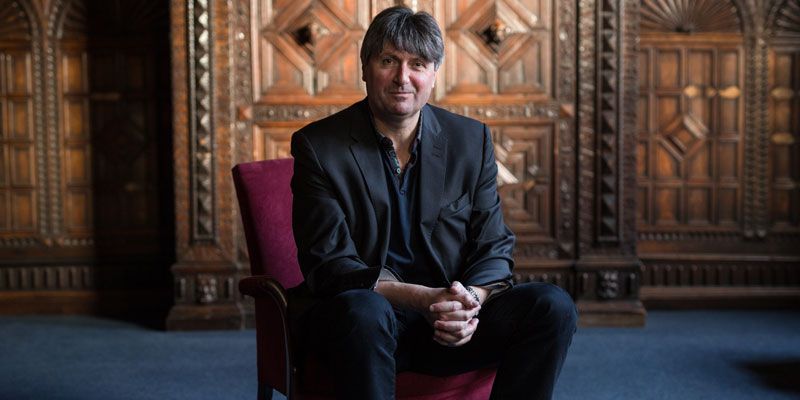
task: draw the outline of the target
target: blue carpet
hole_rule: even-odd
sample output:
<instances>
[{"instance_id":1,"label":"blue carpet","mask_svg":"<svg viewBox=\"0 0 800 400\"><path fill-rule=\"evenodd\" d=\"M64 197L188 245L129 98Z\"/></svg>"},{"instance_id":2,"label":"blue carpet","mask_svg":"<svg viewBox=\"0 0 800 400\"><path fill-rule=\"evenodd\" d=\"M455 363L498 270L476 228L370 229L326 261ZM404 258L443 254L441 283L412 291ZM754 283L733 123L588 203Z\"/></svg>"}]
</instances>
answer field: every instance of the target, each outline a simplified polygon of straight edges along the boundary
<instances>
[{"instance_id":1,"label":"blue carpet","mask_svg":"<svg viewBox=\"0 0 800 400\"><path fill-rule=\"evenodd\" d=\"M755 311L656 311L649 314L646 328L583 328L576 335L555 394L559 399L800 399L800 312ZM0 399L81 399L254 399L256 391L254 331L160 332L123 322L87 317L53 317L0 317Z\"/></svg>"}]
</instances>

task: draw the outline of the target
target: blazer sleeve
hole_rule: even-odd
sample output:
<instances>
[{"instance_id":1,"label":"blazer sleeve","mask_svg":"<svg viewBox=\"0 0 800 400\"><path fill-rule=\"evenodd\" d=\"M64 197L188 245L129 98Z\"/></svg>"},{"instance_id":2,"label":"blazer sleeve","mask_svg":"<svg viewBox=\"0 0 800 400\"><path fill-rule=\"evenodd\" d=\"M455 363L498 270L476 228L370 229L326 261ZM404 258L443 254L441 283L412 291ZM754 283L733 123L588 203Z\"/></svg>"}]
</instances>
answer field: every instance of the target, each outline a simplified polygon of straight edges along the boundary
<instances>
[{"instance_id":1,"label":"blazer sleeve","mask_svg":"<svg viewBox=\"0 0 800 400\"><path fill-rule=\"evenodd\" d=\"M331 295L351 289L362 288L373 288L380 274L381 268L368 266L359 257L351 236L339 198L311 143L301 130L293 135L291 143L291 152L294 158L294 173L291 183L293 194L293 208L292 225L298 252L298 260L307 285L314 295Z\"/></svg>"},{"instance_id":2,"label":"blazer sleeve","mask_svg":"<svg viewBox=\"0 0 800 400\"><path fill-rule=\"evenodd\" d=\"M473 206L469 224L469 230L468 255L461 281L466 285L483 286L499 283L511 284L511 271L514 265L512 254L515 241L515 237L504 222L496 181L497 169L493 145L488 127L484 125L481 169L472 202Z\"/></svg>"}]
</instances>

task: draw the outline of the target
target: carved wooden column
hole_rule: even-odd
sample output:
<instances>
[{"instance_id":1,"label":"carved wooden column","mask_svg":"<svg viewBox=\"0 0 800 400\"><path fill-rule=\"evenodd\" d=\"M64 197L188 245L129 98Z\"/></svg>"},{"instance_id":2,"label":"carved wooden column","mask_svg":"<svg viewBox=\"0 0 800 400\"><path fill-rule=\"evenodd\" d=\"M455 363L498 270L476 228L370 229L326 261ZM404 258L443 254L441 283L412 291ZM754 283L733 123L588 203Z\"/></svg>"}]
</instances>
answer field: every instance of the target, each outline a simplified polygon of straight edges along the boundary
<instances>
[{"instance_id":1,"label":"carved wooden column","mask_svg":"<svg viewBox=\"0 0 800 400\"><path fill-rule=\"evenodd\" d=\"M578 53L579 66L578 117L578 194L576 283L575 294L582 324L643 325L646 312L639 299L640 264L636 254L635 221L636 168L635 147L636 100L637 96L636 47L639 2L635 0L579 0Z\"/></svg>"},{"instance_id":2,"label":"carved wooden column","mask_svg":"<svg viewBox=\"0 0 800 400\"><path fill-rule=\"evenodd\" d=\"M242 274L241 265L237 260L235 224L238 217L230 175L236 147L232 101L234 94L231 78L234 71L231 49L236 38L230 31L230 4L225 1L203 0L176 0L171 3L172 51L173 56L175 196L176 200L176 244L177 260L172 269L175 281L175 303L167 319L167 329L234 329L243 327L247 318L243 299L236 288Z\"/></svg>"}]
</instances>

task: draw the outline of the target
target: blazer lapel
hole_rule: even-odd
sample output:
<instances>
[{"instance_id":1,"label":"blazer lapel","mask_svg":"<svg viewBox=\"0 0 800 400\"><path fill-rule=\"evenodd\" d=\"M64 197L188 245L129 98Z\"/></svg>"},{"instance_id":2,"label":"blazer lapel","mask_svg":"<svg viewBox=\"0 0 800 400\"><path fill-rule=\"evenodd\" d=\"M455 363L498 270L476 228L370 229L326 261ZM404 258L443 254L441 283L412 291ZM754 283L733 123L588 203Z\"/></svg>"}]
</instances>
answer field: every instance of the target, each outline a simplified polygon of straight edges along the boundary
<instances>
[{"instance_id":1,"label":"blazer lapel","mask_svg":"<svg viewBox=\"0 0 800 400\"><path fill-rule=\"evenodd\" d=\"M441 132L441 128L430 107L426 105L423 109L423 117L422 124L423 130L421 144L422 148L420 178L420 218L423 231L425 237L429 236L437 221L441 205L441 200L444 190L447 156L446 150L447 139Z\"/></svg>"},{"instance_id":2,"label":"blazer lapel","mask_svg":"<svg viewBox=\"0 0 800 400\"><path fill-rule=\"evenodd\" d=\"M374 210L379 232L377 232L381 250L381 265L384 265L389 243L388 236L390 230L389 205L389 197L383 163L381 156L377 149L377 145L374 131L369 119L366 99L361 102L361 107L357 107L357 112L353 115L350 133L353 141L349 148L364 180L365 185Z\"/></svg>"}]
</instances>

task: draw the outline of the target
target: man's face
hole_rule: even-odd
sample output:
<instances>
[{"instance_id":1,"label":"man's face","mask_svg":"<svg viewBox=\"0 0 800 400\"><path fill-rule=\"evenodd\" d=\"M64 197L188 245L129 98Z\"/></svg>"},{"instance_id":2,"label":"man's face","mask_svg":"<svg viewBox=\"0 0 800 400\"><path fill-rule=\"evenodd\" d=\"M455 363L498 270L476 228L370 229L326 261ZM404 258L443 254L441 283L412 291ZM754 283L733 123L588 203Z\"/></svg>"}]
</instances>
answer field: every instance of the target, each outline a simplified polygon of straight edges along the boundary
<instances>
[{"instance_id":1,"label":"man's face","mask_svg":"<svg viewBox=\"0 0 800 400\"><path fill-rule=\"evenodd\" d=\"M390 44L386 44L381 53L372 56L367 65L363 66L363 80L365 81L371 110L376 118L388 120L402 120L408 118L416 118L420 109L425 105L429 98L435 82L436 70L433 62L428 61L417 55L398 50Z\"/></svg>"}]
</instances>

